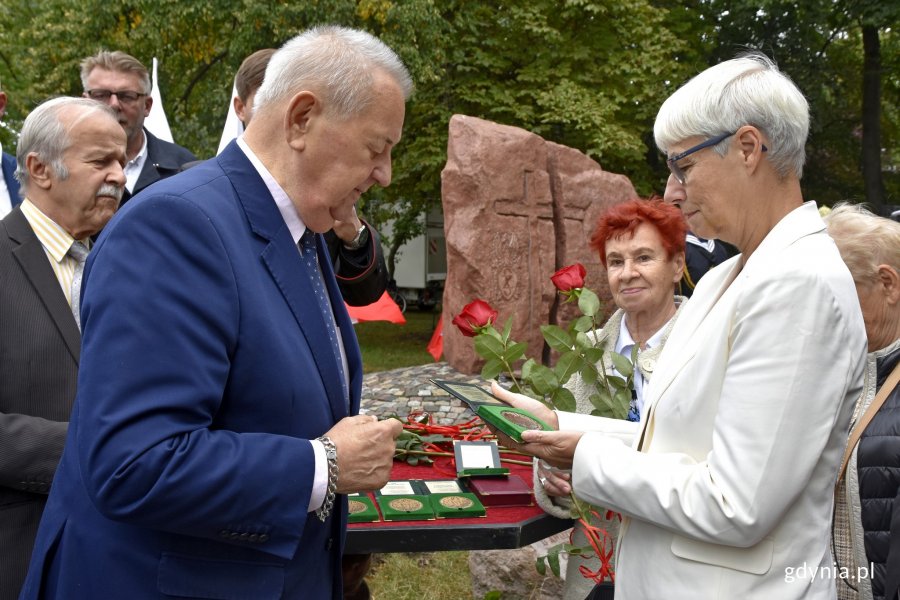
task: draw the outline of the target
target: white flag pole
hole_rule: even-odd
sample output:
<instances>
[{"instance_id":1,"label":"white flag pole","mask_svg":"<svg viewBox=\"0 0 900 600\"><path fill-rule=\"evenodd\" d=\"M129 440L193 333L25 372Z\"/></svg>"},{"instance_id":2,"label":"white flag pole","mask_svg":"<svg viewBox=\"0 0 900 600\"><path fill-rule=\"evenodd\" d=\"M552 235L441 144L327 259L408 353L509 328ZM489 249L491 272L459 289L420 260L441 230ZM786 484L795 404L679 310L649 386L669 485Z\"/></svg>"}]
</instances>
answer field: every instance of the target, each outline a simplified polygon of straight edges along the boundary
<instances>
[{"instance_id":1,"label":"white flag pole","mask_svg":"<svg viewBox=\"0 0 900 600\"><path fill-rule=\"evenodd\" d=\"M158 61L155 56L152 60L151 95L153 103L149 115L145 118L144 125L153 135L163 140L170 142L174 142L167 118L164 109L158 85Z\"/></svg>"},{"instance_id":2,"label":"white flag pole","mask_svg":"<svg viewBox=\"0 0 900 600\"><path fill-rule=\"evenodd\" d=\"M231 96L229 102L227 114L223 131L217 153L219 155L230 142L238 137L243 133L244 129L243 123L238 117L234 109L234 100L237 96L237 90L235 85Z\"/></svg>"}]
</instances>

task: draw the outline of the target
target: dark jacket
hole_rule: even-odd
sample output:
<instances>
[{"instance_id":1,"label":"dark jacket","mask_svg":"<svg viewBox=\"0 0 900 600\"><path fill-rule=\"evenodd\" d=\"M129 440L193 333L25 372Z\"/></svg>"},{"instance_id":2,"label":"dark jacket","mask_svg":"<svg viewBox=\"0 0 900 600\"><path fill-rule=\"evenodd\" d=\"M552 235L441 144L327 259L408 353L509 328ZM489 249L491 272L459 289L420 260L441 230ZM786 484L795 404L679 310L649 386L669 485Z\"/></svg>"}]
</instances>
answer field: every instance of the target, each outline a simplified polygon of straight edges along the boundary
<instances>
[{"instance_id":1,"label":"dark jacket","mask_svg":"<svg viewBox=\"0 0 900 600\"><path fill-rule=\"evenodd\" d=\"M369 238L365 245L357 250L350 250L345 247L339 237L331 230L324 235L342 296L346 303L352 306L364 306L377 301L386 290L388 278L383 251L378 234L375 229L366 223L369 233Z\"/></svg>"},{"instance_id":2,"label":"dark jacket","mask_svg":"<svg viewBox=\"0 0 900 600\"><path fill-rule=\"evenodd\" d=\"M682 278L678 285L677 294L690 297L696 284L705 273L738 253L736 248L719 240L707 240L690 233L686 237L685 254L685 266Z\"/></svg>"},{"instance_id":3,"label":"dark jacket","mask_svg":"<svg viewBox=\"0 0 900 600\"><path fill-rule=\"evenodd\" d=\"M875 600L884 598L888 554L892 534L900 537L900 531L891 531L892 513L900 484L900 385L888 397L861 436L857 456L857 468L859 475L859 489L861 505L861 520L864 531L865 550L869 561L875 566L872 575L872 591ZM884 382L900 359L900 347L877 360L877 378L876 389L880 390Z\"/></svg>"},{"instance_id":4,"label":"dark jacket","mask_svg":"<svg viewBox=\"0 0 900 600\"><path fill-rule=\"evenodd\" d=\"M388 281L388 274L379 235L375 228L363 221L368 228L369 236L365 245L357 250L350 250L345 247L341 239L331 230L325 233L324 237L335 274L343 299L349 306L363 306L376 302L386 290ZM202 164L203 161L195 160L182 164L181 169L186 170Z\"/></svg>"},{"instance_id":5,"label":"dark jacket","mask_svg":"<svg viewBox=\"0 0 900 600\"><path fill-rule=\"evenodd\" d=\"M81 337L70 307L39 240L19 207L15 209L0 222L0 600L15 600L25 576L39 523L62 451L76 390Z\"/></svg>"},{"instance_id":6,"label":"dark jacket","mask_svg":"<svg viewBox=\"0 0 900 600\"><path fill-rule=\"evenodd\" d=\"M0 167L2 167L2 176L6 184L11 202L11 206L14 208L22 202L19 193L20 185L14 174L16 167L16 159L11 155L3 152L0 161Z\"/></svg>"},{"instance_id":7,"label":"dark jacket","mask_svg":"<svg viewBox=\"0 0 900 600\"><path fill-rule=\"evenodd\" d=\"M147 157L140 174L131 193L126 191L120 203L123 205L132 197L151 184L180 172L185 163L196 161L197 157L188 150L176 144L159 139L152 134L145 127L144 132L147 139Z\"/></svg>"}]
</instances>

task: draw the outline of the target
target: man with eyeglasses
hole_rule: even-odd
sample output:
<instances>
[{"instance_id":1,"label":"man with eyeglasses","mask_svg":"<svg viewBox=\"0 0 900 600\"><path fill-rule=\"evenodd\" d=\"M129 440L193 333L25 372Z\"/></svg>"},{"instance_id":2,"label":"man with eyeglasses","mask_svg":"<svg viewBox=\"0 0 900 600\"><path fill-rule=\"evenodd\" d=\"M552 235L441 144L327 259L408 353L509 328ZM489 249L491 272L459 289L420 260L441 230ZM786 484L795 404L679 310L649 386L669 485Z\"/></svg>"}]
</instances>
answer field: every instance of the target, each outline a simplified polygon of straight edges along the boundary
<instances>
[{"instance_id":1,"label":"man with eyeglasses","mask_svg":"<svg viewBox=\"0 0 900 600\"><path fill-rule=\"evenodd\" d=\"M149 74L144 65L135 58L121 51L104 51L81 61L81 78L84 90L84 96L107 104L116 112L119 122L125 130L127 139L126 192L122 199L122 204L152 183L180 172L185 163L197 160L196 156L184 147L159 139L142 126L152 107L151 88Z\"/></svg>"}]
</instances>

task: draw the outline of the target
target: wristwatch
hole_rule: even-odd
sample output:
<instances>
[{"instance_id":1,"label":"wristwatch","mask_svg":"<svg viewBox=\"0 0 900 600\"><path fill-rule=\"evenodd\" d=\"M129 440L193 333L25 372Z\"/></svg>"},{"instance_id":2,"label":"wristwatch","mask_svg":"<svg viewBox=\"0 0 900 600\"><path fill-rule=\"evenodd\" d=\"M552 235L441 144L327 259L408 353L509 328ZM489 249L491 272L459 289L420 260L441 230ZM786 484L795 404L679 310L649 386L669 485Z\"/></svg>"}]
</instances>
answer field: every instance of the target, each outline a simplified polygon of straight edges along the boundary
<instances>
[{"instance_id":1,"label":"wristwatch","mask_svg":"<svg viewBox=\"0 0 900 600\"><path fill-rule=\"evenodd\" d=\"M358 250L366 245L369 237L369 233L366 225L363 223L357 231L355 238L349 242L344 242L344 247L350 250Z\"/></svg>"}]
</instances>

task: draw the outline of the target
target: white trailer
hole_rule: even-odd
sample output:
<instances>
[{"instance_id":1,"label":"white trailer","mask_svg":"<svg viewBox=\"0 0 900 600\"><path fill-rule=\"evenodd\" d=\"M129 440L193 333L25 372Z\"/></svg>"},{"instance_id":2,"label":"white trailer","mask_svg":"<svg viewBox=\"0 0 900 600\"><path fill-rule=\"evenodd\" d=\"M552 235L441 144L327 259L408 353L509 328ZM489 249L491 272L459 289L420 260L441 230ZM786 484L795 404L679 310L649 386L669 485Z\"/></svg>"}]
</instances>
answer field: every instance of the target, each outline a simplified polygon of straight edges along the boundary
<instances>
[{"instance_id":1,"label":"white trailer","mask_svg":"<svg viewBox=\"0 0 900 600\"><path fill-rule=\"evenodd\" d=\"M431 308L440 301L447 270L446 249L443 226L443 215L439 208L421 216L425 226L425 233L405 243L398 249L393 276L399 292L406 300L408 304L416 305L421 309ZM384 228L387 235L391 234L391 226L389 222Z\"/></svg>"}]
</instances>

